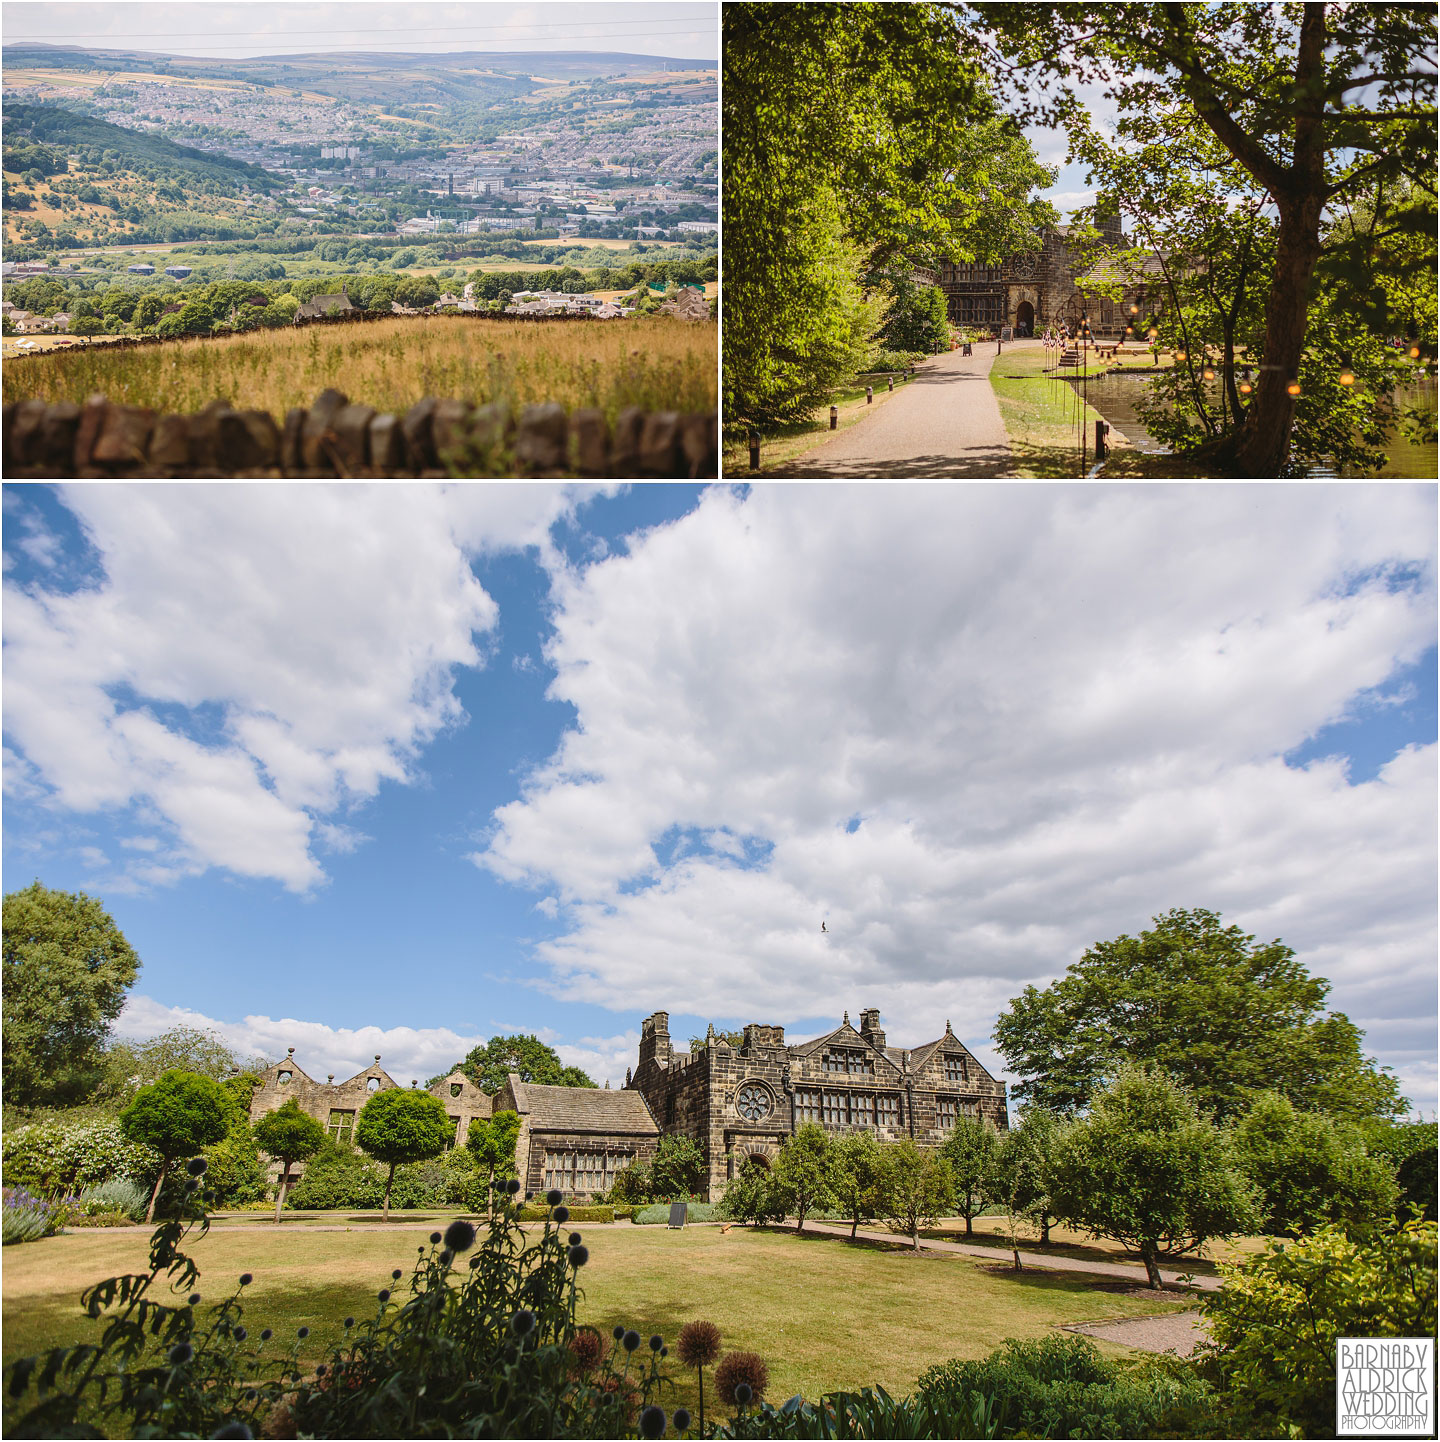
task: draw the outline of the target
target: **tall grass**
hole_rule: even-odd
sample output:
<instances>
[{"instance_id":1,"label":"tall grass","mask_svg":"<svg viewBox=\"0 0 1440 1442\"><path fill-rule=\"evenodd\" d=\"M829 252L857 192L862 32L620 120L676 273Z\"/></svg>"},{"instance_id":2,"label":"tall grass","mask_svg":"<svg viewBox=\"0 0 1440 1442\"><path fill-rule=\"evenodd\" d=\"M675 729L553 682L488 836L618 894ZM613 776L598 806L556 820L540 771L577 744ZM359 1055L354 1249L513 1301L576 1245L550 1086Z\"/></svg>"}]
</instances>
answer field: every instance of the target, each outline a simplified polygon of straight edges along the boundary
<instances>
[{"instance_id":1,"label":"tall grass","mask_svg":"<svg viewBox=\"0 0 1440 1442\"><path fill-rule=\"evenodd\" d=\"M625 406L694 412L716 409L716 330L712 324L682 322L666 316L554 324L435 316L338 326L313 326L201 339L125 350L94 347L6 364L3 376L4 402L33 398L82 402L92 393L159 411L192 412L219 397L240 408L264 409L281 419L290 407L308 405L327 386L342 390L351 400L398 414L426 395L522 405L553 401L568 407L601 407L612 420Z\"/></svg>"}]
</instances>

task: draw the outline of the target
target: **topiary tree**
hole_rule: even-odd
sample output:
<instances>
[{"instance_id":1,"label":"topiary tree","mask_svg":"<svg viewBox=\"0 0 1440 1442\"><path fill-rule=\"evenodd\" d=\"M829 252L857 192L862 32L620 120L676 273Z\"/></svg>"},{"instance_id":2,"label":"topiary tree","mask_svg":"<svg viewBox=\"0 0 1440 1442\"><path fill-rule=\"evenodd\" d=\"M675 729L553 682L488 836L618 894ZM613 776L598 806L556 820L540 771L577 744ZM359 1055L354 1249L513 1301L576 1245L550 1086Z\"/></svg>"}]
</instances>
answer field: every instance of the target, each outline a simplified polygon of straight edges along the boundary
<instances>
[{"instance_id":1,"label":"topiary tree","mask_svg":"<svg viewBox=\"0 0 1440 1442\"><path fill-rule=\"evenodd\" d=\"M922 1227L931 1227L952 1203L953 1189L949 1169L935 1150L919 1148L911 1139L905 1138L884 1148L885 1165L882 1187L882 1210L892 1231L910 1236L914 1251L919 1252L919 1233Z\"/></svg>"},{"instance_id":2,"label":"topiary tree","mask_svg":"<svg viewBox=\"0 0 1440 1442\"><path fill-rule=\"evenodd\" d=\"M170 1071L161 1076L155 1083L141 1089L119 1118L122 1131L130 1141L151 1147L162 1159L145 1220L151 1221L170 1164L181 1157L194 1154L225 1137L233 1105L220 1084L207 1077L181 1071Z\"/></svg>"},{"instance_id":3,"label":"topiary tree","mask_svg":"<svg viewBox=\"0 0 1440 1442\"><path fill-rule=\"evenodd\" d=\"M293 1096L284 1105L260 1118L253 1126L255 1141L266 1153L282 1162L282 1173L277 1191L275 1223L279 1224L289 1181L290 1168L297 1161L306 1161L322 1148L326 1140L326 1131L316 1119L301 1111Z\"/></svg>"},{"instance_id":4,"label":"topiary tree","mask_svg":"<svg viewBox=\"0 0 1440 1442\"><path fill-rule=\"evenodd\" d=\"M515 1176L516 1147L520 1128L520 1117L513 1111L503 1108L488 1119L474 1118L468 1128L465 1145L485 1179L486 1210L493 1214L495 1180Z\"/></svg>"},{"instance_id":5,"label":"topiary tree","mask_svg":"<svg viewBox=\"0 0 1440 1442\"><path fill-rule=\"evenodd\" d=\"M831 1205L835 1199L831 1188L832 1146L830 1138L818 1124L811 1122L802 1125L795 1134L784 1143L772 1167L770 1182L783 1215L796 1214L798 1231L802 1230L808 1212Z\"/></svg>"},{"instance_id":6,"label":"topiary tree","mask_svg":"<svg viewBox=\"0 0 1440 1442\"><path fill-rule=\"evenodd\" d=\"M1205 1240L1250 1230L1258 1221L1254 1189L1240 1169L1230 1136L1201 1115L1189 1093L1166 1073L1129 1067L1095 1099L1090 1113L1062 1130L1055 1141L1047 1180L1051 1207L1058 1216L1099 1236L1112 1238L1144 1261L1150 1287L1160 1287L1159 1259L1195 1251Z\"/></svg>"},{"instance_id":7,"label":"topiary tree","mask_svg":"<svg viewBox=\"0 0 1440 1442\"><path fill-rule=\"evenodd\" d=\"M973 1220L984 1208L995 1162L998 1140L994 1127L981 1118L961 1116L957 1119L941 1146L941 1156L950 1168L954 1191L954 1205L957 1212L965 1218L967 1236L973 1235Z\"/></svg>"},{"instance_id":8,"label":"topiary tree","mask_svg":"<svg viewBox=\"0 0 1440 1442\"><path fill-rule=\"evenodd\" d=\"M402 1163L427 1160L442 1153L453 1134L453 1128L440 1099L427 1092L395 1088L376 1093L367 1101L356 1121L354 1136L355 1143L368 1154L388 1167L382 1217L387 1223L396 1166Z\"/></svg>"}]
</instances>

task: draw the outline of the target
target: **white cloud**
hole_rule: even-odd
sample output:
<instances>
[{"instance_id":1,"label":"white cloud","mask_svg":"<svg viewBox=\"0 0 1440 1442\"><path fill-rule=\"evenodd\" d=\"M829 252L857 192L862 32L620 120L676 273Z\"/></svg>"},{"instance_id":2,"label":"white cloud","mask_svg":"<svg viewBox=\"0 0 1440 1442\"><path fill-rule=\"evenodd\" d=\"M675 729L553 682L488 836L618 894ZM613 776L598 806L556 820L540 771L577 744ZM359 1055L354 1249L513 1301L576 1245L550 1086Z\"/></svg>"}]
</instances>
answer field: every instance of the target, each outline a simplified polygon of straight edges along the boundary
<instances>
[{"instance_id":1,"label":"white cloud","mask_svg":"<svg viewBox=\"0 0 1440 1442\"><path fill-rule=\"evenodd\" d=\"M420 750L441 730L464 719L451 687L456 668L484 664L475 640L495 627L497 608L470 570L470 556L510 548L538 547L543 560L558 566L548 529L594 493L592 488L521 484L455 487L205 485L70 487L60 492L99 555L102 577L73 592L6 584L6 730L22 765L7 768L30 796L42 782L55 806L80 813L135 806L175 853L170 866L127 869L116 887L146 886L215 866L305 892L324 879L314 844L343 852L363 839L359 833L317 819L372 797L383 783L411 781Z\"/></svg>"},{"instance_id":2,"label":"white cloud","mask_svg":"<svg viewBox=\"0 0 1440 1442\"><path fill-rule=\"evenodd\" d=\"M1340 761L1289 768L1282 755L1354 709L1434 641L1433 494L1419 487L883 487L714 489L695 512L583 572L556 575L551 695L576 707L576 726L506 807L479 862L503 878L557 892L573 925L540 948L555 994L625 1010L672 1007L720 1019L785 1021L880 1005L901 1045L933 1038L947 1015L977 1046L1018 985L1057 975L1091 942L1139 927L1170 906L1208 906L1264 936L1280 934L1336 986L1331 1001L1357 1019L1395 1020L1384 1055L1434 1046L1434 746L1408 749L1365 784L1351 785ZM680 845L666 865L655 848L674 827L706 836L710 855ZM768 859L747 866L736 837L770 843Z\"/></svg>"}]
</instances>

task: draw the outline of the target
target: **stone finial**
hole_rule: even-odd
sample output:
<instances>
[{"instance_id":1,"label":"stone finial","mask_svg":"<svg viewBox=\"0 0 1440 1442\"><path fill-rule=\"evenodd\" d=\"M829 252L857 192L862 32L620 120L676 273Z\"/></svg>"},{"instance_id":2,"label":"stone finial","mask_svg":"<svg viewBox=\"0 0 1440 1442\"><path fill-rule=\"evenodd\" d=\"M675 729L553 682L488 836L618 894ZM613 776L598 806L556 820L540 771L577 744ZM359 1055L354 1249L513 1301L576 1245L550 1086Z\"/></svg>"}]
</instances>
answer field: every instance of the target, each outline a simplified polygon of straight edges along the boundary
<instances>
[{"instance_id":1,"label":"stone finial","mask_svg":"<svg viewBox=\"0 0 1440 1442\"><path fill-rule=\"evenodd\" d=\"M332 1073L327 1075L327 1083L333 1085L334 1081L334 1075L336 1075Z\"/></svg>"},{"instance_id":2,"label":"stone finial","mask_svg":"<svg viewBox=\"0 0 1440 1442\"><path fill-rule=\"evenodd\" d=\"M410 1084L412 1089L416 1088L418 1084L418 1079L412 1079Z\"/></svg>"},{"instance_id":3,"label":"stone finial","mask_svg":"<svg viewBox=\"0 0 1440 1442\"><path fill-rule=\"evenodd\" d=\"M378 1064L381 1059L381 1054L374 1054L374 1062Z\"/></svg>"},{"instance_id":4,"label":"stone finial","mask_svg":"<svg viewBox=\"0 0 1440 1442\"><path fill-rule=\"evenodd\" d=\"M911 1054L909 1050L902 1050L902 1070L909 1071L910 1067L910 1060Z\"/></svg>"},{"instance_id":5,"label":"stone finial","mask_svg":"<svg viewBox=\"0 0 1440 1442\"><path fill-rule=\"evenodd\" d=\"M947 1017L945 1030L947 1035L953 1035L951 1024L949 1019Z\"/></svg>"},{"instance_id":6,"label":"stone finial","mask_svg":"<svg viewBox=\"0 0 1440 1442\"><path fill-rule=\"evenodd\" d=\"M292 1045L291 1047L287 1048L289 1056L293 1057L295 1049Z\"/></svg>"},{"instance_id":7,"label":"stone finial","mask_svg":"<svg viewBox=\"0 0 1440 1442\"><path fill-rule=\"evenodd\" d=\"M609 1080L607 1078L604 1084L604 1089L608 1090L611 1089Z\"/></svg>"},{"instance_id":8,"label":"stone finial","mask_svg":"<svg viewBox=\"0 0 1440 1442\"><path fill-rule=\"evenodd\" d=\"M627 1066L626 1079L625 1085L628 1087L632 1084L632 1069Z\"/></svg>"},{"instance_id":9,"label":"stone finial","mask_svg":"<svg viewBox=\"0 0 1440 1442\"><path fill-rule=\"evenodd\" d=\"M849 1021L848 1008L843 1013L843 1025L849 1026Z\"/></svg>"}]
</instances>

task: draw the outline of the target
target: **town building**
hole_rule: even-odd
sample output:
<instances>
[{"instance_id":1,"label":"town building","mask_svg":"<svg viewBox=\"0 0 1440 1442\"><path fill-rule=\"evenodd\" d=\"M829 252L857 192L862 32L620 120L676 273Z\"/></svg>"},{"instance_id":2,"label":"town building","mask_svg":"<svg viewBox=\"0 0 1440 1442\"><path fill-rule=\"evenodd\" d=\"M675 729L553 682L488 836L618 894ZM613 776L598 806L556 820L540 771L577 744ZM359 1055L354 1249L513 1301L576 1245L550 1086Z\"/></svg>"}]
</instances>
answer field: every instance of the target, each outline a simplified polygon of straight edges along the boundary
<instances>
[{"instance_id":1,"label":"town building","mask_svg":"<svg viewBox=\"0 0 1440 1442\"><path fill-rule=\"evenodd\" d=\"M298 308L295 319L297 323L302 320L322 317L328 315L352 312L358 309L349 298L343 283L341 292L333 294L318 294Z\"/></svg>"}]
</instances>

